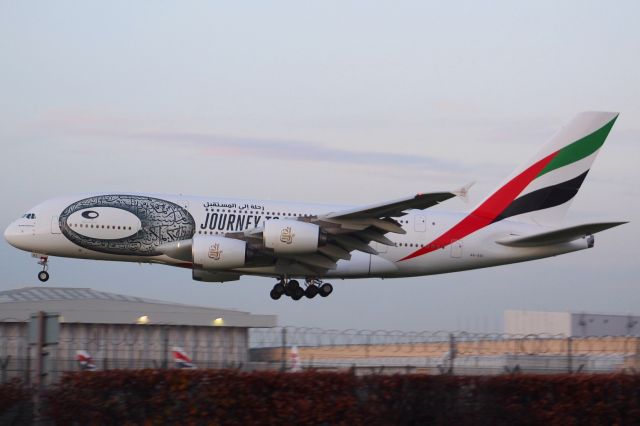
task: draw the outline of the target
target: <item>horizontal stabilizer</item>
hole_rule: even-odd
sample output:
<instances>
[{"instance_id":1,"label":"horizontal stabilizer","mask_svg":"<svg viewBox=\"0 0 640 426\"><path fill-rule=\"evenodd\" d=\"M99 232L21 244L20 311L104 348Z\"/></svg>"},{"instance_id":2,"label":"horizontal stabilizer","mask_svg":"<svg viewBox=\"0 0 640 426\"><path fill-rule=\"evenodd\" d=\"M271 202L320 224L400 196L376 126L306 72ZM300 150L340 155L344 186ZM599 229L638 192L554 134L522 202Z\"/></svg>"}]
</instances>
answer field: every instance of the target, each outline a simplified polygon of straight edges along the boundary
<instances>
[{"instance_id":1,"label":"horizontal stabilizer","mask_svg":"<svg viewBox=\"0 0 640 426\"><path fill-rule=\"evenodd\" d=\"M516 236L501 240L495 242L499 244L511 247L529 247L544 246L569 242L581 238L603 231L607 229L627 223L628 222L605 222L601 223L596 223L579 225L561 229L525 236Z\"/></svg>"}]
</instances>

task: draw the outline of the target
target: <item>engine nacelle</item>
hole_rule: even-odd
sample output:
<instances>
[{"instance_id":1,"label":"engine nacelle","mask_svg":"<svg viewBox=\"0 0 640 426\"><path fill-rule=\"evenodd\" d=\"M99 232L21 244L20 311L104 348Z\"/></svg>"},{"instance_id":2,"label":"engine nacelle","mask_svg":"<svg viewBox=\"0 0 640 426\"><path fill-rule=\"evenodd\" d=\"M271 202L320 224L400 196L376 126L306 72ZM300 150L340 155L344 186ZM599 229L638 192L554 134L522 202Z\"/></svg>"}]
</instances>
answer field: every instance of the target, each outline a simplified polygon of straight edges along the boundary
<instances>
[{"instance_id":1,"label":"engine nacelle","mask_svg":"<svg viewBox=\"0 0 640 426\"><path fill-rule=\"evenodd\" d=\"M320 227L314 224L299 221L274 219L265 221L263 234L265 247L273 249L275 253L286 254L300 254L315 253L319 245L323 245L323 239L320 231Z\"/></svg>"},{"instance_id":2,"label":"engine nacelle","mask_svg":"<svg viewBox=\"0 0 640 426\"><path fill-rule=\"evenodd\" d=\"M245 266L247 250L245 241L228 238L220 236L209 236L195 235L192 241L192 255L194 267L206 270L226 270Z\"/></svg>"}]
</instances>

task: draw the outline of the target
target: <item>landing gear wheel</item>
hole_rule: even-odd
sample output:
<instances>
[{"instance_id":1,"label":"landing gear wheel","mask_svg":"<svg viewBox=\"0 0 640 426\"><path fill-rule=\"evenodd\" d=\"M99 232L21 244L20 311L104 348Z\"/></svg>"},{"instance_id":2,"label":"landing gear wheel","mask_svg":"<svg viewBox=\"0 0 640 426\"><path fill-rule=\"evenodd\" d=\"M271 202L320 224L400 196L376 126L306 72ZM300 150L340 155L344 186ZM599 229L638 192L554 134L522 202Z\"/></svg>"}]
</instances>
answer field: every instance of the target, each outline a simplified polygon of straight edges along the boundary
<instances>
[{"instance_id":1,"label":"landing gear wheel","mask_svg":"<svg viewBox=\"0 0 640 426\"><path fill-rule=\"evenodd\" d=\"M48 256L40 256L38 263L38 265L42 266L42 271L38 273L38 279L42 282L46 282L49 278L49 273L47 272L48 266Z\"/></svg>"},{"instance_id":2,"label":"landing gear wheel","mask_svg":"<svg viewBox=\"0 0 640 426\"><path fill-rule=\"evenodd\" d=\"M282 283L278 283L276 284L275 284L272 291L274 291L280 294L281 295L285 293L285 287Z\"/></svg>"},{"instance_id":3,"label":"landing gear wheel","mask_svg":"<svg viewBox=\"0 0 640 426\"><path fill-rule=\"evenodd\" d=\"M307 298L311 299L315 297L318 293L319 291L318 287L314 285L311 285L307 287L304 293Z\"/></svg>"},{"instance_id":4,"label":"landing gear wheel","mask_svg":"<svg viewBox=\"0 0 640 426\"><path fill-rule=\"evenodd\" d=\"M305 291L299 286L292 289L292 293L291 298L296 301L301 299L305 294Z\"/></svg>"},{"instance_id":5,"label":"landing gear wheel","mask_svg":"<svg viewBox=\"0 0 640 426\"><path fill-rule=\"evenodd\" d=\"M284 294L290 297L294 297L292 296L296 294L296 289L300 287L299 282L296 280L291 280L287 282L289 283L284 284Z\"/></svg>"},{"instance_id":6,"label":"landing gear wheel","mask_svg":"<svg viewBox=\"0 0 640 426\"><path fill-rule=\"evenodd\" d=\"M270 291L270 296L273 300L277 300L280 299L283 293L279 292L278 292L275 288Z\"/></svg>"},{"instance_id":7,"label":"landing gear wheel","mask_svg":"<svg viewBox=\"0 0 640 426\"><path fill-rule=\"evenodd\" d=\"M332 292L333 290L333 286L329 283L325 283L320 286L319 291L320 296L325 297L329 296Z\"/></svg>"}]
</instances>

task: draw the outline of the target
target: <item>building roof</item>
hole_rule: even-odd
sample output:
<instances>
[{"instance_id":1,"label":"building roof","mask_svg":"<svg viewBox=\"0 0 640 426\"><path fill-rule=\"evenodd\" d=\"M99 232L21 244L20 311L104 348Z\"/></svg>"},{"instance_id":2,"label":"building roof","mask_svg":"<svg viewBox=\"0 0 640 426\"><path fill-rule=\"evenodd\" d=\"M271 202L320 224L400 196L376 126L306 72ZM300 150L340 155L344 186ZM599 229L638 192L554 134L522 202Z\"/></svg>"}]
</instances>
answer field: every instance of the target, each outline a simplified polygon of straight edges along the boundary
<instances>
[{"instance_id":1,"label":"building roof","mask_svg":"<svg viewBox=\"0 0 640 426\"><path fill-rule=\"evenodd\" d=\"M62 317L61 321L67 323L130 324L139 323L142 317L146 317L147 324L164 324L198 326L265 327L274 327L276 323L276 315L256 315L241 311L189 305L100 291L88 288L38 287L27 287L0 292L0 321L10 322L25 321L35 312L42 311L59 313Z\"/></svg>"}]
</instances>

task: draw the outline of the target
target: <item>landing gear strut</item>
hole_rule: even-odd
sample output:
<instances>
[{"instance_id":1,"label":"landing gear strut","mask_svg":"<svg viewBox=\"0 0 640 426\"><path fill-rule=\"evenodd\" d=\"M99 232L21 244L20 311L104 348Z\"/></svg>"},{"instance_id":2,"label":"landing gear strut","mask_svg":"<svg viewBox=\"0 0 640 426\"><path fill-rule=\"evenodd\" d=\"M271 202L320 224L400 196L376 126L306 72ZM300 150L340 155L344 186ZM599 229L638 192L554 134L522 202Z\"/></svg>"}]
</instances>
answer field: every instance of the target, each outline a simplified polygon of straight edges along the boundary
<instances>
[{"instance_id":1,"label":"landing gear strut","mask_svg":"<svg viewBox=\"0 0 640 426\"><path fill-rule=\"evenodd\" d=\"M49 278L49 273L47 272L48 268L48 257L46 256L42 256L38 262L38 265L41 265L44 269L38 273L38 279L42 282L46 282Z\"/></svg>"},{"instance_id":2,"label":"landing gear strut","mask_svg":"<svg viewBox=\"0 0 640 426\"><path fill-rule=\"evenodd\" d=\"M311 299L318 295L322 297L326 297L331 294L333 290L333 286L327 282L323 284L321 280L311 278L307 278L305 281L306 288L302 288L297 280L282 277L274 286L270 292L270 297L274 300L278 300L284 295L288 296L297 301L304 297Z\"/></svg>"}]
</instances>

